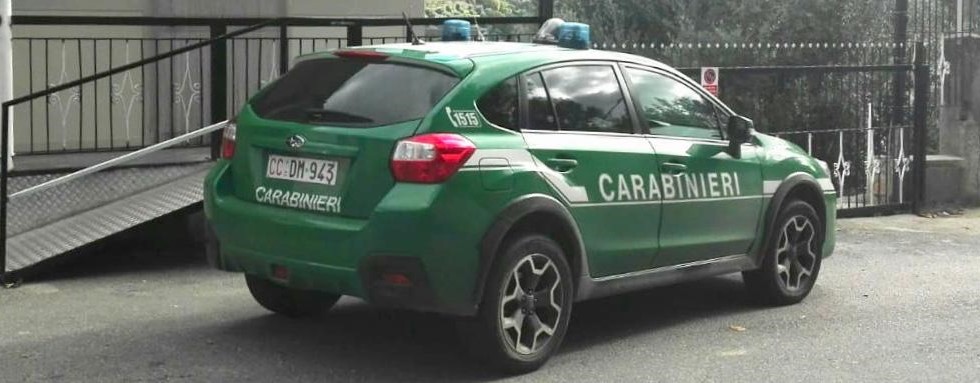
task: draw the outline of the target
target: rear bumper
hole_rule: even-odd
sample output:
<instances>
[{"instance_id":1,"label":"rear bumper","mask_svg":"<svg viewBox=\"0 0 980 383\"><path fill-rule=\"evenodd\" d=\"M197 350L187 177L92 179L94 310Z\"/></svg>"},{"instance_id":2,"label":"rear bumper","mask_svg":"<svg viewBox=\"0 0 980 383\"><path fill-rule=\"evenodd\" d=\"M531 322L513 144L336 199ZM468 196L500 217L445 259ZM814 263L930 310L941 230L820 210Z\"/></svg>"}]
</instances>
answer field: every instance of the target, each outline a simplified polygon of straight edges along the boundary
<instances>
[{"instance_id":1,"label":"rear bumper","mask_svg":"<svg viewBox=\"0 0 980 383\"><path fill-rule=\"evenodd\" d=\"M455 214L443 208L440 186L397 184L376 208L370 219L354 219L254 203L236 198L231 191L231 176L227 162L221 161L212 171L205 182L205 211L219 247L212 263L220 269L259 276L293 288L315 290L358 297L378 305L469 316L477 311L473 292L477 278L479 238L469 238L470 233L482 233L490 222L480 223L480 213ZM396 285L385 281L384 273L397 273L407 276L412 283ZM273 271L278 268L288 269L288 279L276 278Z\"/></svg>"}]
</instances>

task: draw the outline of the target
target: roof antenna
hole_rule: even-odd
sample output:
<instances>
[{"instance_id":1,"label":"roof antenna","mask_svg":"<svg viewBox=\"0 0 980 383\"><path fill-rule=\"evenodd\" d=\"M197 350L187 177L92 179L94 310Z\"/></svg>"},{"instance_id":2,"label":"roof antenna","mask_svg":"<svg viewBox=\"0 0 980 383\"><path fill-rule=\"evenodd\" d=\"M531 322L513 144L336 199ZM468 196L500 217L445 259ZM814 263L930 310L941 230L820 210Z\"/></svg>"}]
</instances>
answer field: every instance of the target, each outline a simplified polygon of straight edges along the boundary
<instances>
[{"instance_id":1,"label":"roof antenna","mask_svg":"<svg viewBox=\"0 0 980 383\"><path fill-rule=\"evenodd\" d=\"M478 16L474 16L473 19L473 23L476 29L476 34L475 41L479 41L480 42L485 41L485 37L479 25L478 20Z\"/></svg>"},{"instance_id":2,"label":"roof antenna","mask_svg":"<svg viewBox=\"0 0 980 383\"><path fill-rule=\"evenodd\" d=\"M419 38L415 32L413 27L406 13L403 11L402 13L404 21L408 30L411 40L412 45L422 45L424 44Z\"/></svg>"}]
</instances>

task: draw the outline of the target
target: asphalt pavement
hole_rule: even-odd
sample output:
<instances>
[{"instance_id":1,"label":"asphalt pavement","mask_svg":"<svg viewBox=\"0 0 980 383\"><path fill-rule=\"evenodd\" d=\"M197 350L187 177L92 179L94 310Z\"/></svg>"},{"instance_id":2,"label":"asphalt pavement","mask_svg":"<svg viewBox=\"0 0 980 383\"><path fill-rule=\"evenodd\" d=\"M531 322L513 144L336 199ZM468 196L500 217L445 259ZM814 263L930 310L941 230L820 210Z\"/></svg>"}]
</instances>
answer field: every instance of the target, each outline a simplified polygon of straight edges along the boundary
<instances>
[{"instance_id":1,"label":"asphalt pavement","mask_svg":"<svg viewBox=\"0 0 980 383\"><path fill-rule=\"evenodd\" d=\"M561 352L540 371L519 377L501 376L466 358L448 317L379 309L345 297L326 319L289 320L267 313L251 300L241 276L208 269L196 248L163 240L113 242L31 278L19 288L0 291L0 382L122 382L145 381L231 382L462 381L567 382L980 382L980 210L960 217L930 219L910 216L841 220L837 253L824 262L817 286L808 299L799 305L779 308L758 307L748 302L739 275L727 276L579 304L574 308L571 327Z\"/></svg>"}]
</instances>

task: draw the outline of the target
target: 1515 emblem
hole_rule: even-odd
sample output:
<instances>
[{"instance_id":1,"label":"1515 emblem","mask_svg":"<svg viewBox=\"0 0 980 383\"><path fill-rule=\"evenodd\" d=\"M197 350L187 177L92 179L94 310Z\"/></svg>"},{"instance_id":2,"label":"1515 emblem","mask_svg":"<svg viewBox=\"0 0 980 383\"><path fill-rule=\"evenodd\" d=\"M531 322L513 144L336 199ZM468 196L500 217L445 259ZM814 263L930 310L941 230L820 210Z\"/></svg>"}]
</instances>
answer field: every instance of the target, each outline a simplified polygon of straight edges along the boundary
<instances>
[{"instance_id":1,"label":"1515 emblem","mask_svg":"<svg viewBox=\"0 0 980 383\"><path fill-rule=\"evenodd\" d=\"M448 117L453 126L459 128L459 127L468 128L476 128L481 126L478 114L475 110L454 110L449 107L445 108Z\"/></svg>"}]
</instances>

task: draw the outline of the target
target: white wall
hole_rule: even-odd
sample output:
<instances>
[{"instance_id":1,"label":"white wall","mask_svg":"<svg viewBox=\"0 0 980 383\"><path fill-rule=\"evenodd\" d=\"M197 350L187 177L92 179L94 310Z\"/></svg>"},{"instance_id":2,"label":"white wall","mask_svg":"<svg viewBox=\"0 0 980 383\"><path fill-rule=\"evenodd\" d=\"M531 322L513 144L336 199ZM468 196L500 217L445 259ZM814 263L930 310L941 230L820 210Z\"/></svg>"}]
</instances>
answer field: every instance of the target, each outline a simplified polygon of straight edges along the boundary
<instances>
[{"instance_id":1,"label":"white wall","mask_svg":"<svg viewBox=\"0 0 980 383\"><path fill-rule=\"evenodd\" d=\"M297 16L330 16L334 17L353 16L399 16L404 11L414 17L420 17L423 13L423 0L270 0L12 0L15 14L50 15L151 16L214 17L258 17L284 15Z\"/></svg>"},{"instance_id":2,"label":"white wall","mask_svg":"<svg viewBox=\"0 0 980 383\"><path fill-rule=\"evenodd\" d=\"M405 12L411 17L421 17L423 13L423 0L360 0L334 1L312 0L287 0L288 6L288 15L293 16L326 16L341 17L345 16L376 17L401 17L401 11Z\"/></svg>"},{"instance_id":3,"label":"white wall","mask_svg":"<svg viewBox=\"0 0 980 383\"><path fill-rule=\"evenodd\" d=\"M115 16L141 16L146 9L148 0L13 0L14 14L48 15L63 16L92 15Z\"/></svg>"}]
</instances>

